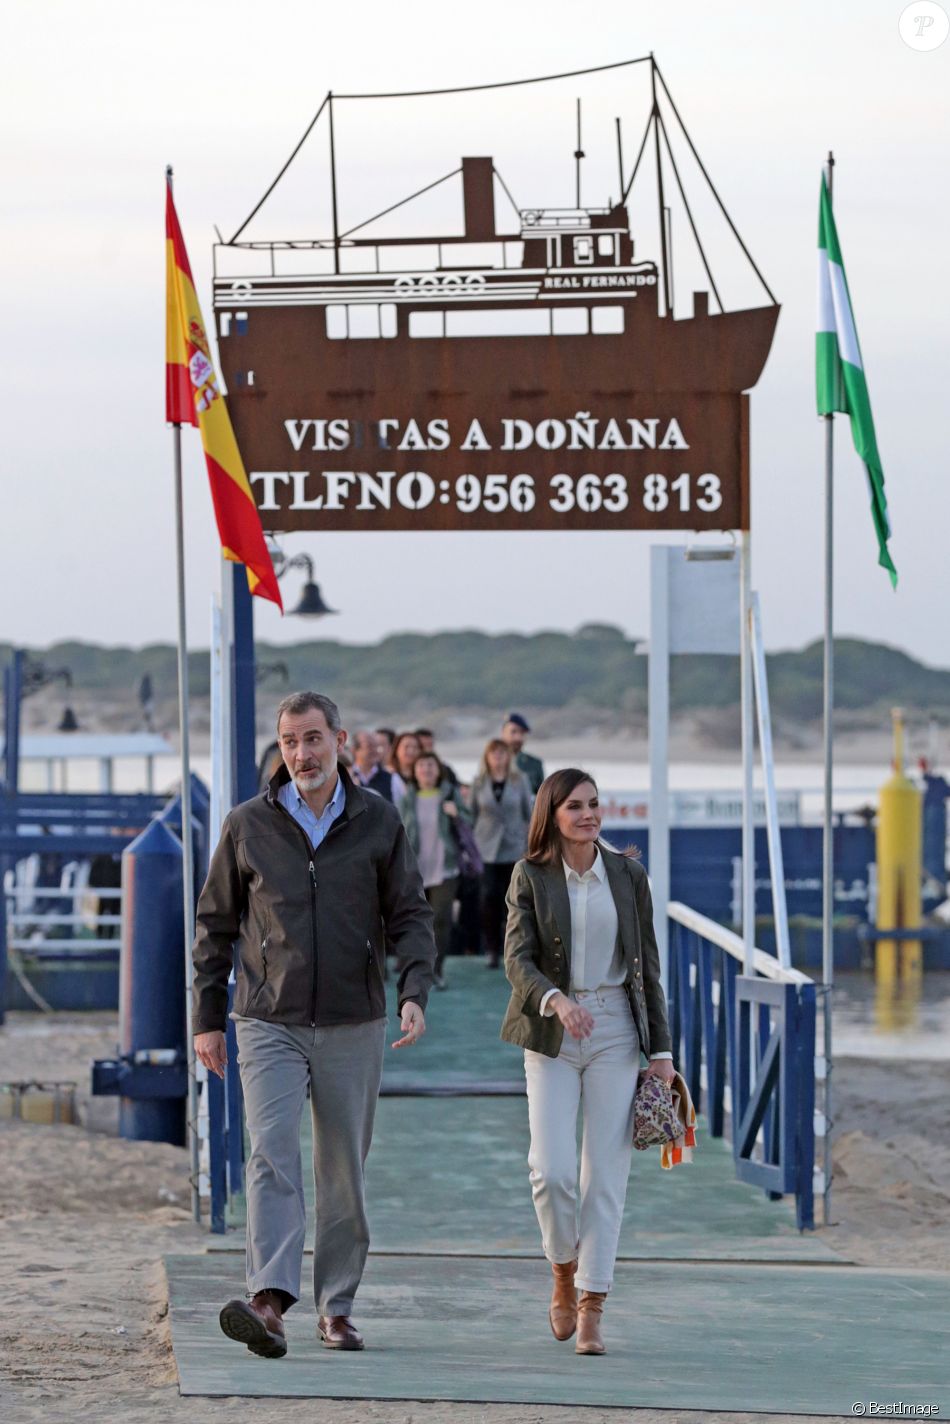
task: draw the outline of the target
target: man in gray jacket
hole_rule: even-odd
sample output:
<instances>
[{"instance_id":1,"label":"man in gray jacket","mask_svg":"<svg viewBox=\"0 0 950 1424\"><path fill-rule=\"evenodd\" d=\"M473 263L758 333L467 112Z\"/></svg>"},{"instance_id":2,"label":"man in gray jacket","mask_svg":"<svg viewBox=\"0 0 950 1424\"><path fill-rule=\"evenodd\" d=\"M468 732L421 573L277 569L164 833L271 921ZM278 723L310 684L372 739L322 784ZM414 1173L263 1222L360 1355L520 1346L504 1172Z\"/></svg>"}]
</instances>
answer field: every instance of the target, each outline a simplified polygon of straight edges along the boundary
<instances>
[{"instance_id":1,"label":"man in gray jacket","mask_svg":"<svg viewBox=\"0 0 950 1424\"><path fill-rule=\"evenodd\" d=\"M364 1343L350 1316L369 1246L363 1175L381 1080L386 1012L384 969L387 943L399 958L398 1000L402 1035L392 1047L411 1046L425 1031L424 1013L435 960L432 917L399 814L392 805L338 773L337 758L346 741L336 704L315 692L301 692L285 698L278 709L277 732L283 763L263 794L229 812L198 903L193 1006L196 1057L210 1070L223 1077L229 973L236 968L234 1007L241 1077L251 1152L246 1171L248 1296L225 1304L219 1320L225 1333L259 1355L278 1358L287 1352L282 1316L299 1297L306 1222L299 1137L300 1116L310 1086L317 1213L313 1279L319 1335L330 1349L362 1349Z\"/></svg>"}]
</instances>

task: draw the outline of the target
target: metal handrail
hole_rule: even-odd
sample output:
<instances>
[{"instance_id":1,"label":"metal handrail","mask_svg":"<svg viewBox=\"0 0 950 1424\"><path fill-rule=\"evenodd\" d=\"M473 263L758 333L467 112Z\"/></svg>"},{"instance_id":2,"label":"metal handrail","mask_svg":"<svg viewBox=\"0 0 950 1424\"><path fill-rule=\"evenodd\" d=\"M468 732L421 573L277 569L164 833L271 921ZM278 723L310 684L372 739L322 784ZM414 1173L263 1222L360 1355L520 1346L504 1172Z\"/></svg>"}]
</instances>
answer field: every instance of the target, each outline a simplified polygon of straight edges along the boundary
<instances>
[{"instance_id":1,"label":"metal handrail","mask_svg":"<svg viewBox=\"0 0 950 1424\"><path fill-rule=\"evenodd\" d=\"M742 938L726 927L680 902L671 901L667 908L669 917L719 947L743 965L745 961L745 948ZM774 956L763 950L754 948L754 966L757 973L775 981L805 985L815 982L806 974L793 968L783 968Z\"/></svg>"},{"instance_id":2,"label":"metal handrail","mask_svg":"<svg viewBox=\"0 0 950 1424\"><path fill-rule=\"evenodd\" d=\"M121 910L123 891L118 887L93 887L81 885L66 887L12 885L1 892L9 904L6 910L6 941L8 949L38 960L60 960L77 959L107 951L117 958L121 950L121 934L103 938L100 933L105 927L121 929L123 921ZM47 913L38 905L32 905L35 900L71 901L74 906L93 898L113 905L119 912L94 913L76 907L71 913ZM66 927L74 929L71 935L47 934ZM75 932L77 927L84 927L91 932L86 935ZM32 908L20 908L23 902L31 903Z\"/></svg>"},{"instance_id":3,"label":"metal handrail","mask_svg":"<svg viewBox=\"0 0 950 1424\"><path fill-rule=\"evenodd\" d=\"M47 898L61 899L66 898L78 898L91 895L101 899L121 899L123 892L120 887L104 887L83 885L63 888L58 887L19 885L11 885L2 892L8 897Z\"/></svg>"}]
</instances>

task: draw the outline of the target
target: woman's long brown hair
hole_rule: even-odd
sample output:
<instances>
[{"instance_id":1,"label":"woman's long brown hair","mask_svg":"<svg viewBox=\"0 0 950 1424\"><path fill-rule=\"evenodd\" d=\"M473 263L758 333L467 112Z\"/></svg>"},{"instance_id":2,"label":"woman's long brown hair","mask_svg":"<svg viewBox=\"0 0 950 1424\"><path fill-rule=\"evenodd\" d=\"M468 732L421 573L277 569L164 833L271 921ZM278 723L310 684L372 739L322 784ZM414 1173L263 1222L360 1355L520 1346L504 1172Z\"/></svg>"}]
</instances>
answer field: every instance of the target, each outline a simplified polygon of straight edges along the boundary
<instances>
[{"instance_id":1,"label":"woman's long brown hair","mask_svg":"<svg viewBox=\"0 0 950 1424\"><path fill-rule=\"evenodd\" d=\"M557 810L582 783L590 783L597 793L597 785L592 775L580 768L567 768L553 773L546 778L539 789L534 806L528 834L527 860L537 864L549 864L556 861L561 854L560 834L557 827L555 817Z\"/></svg>"}]
</instances>

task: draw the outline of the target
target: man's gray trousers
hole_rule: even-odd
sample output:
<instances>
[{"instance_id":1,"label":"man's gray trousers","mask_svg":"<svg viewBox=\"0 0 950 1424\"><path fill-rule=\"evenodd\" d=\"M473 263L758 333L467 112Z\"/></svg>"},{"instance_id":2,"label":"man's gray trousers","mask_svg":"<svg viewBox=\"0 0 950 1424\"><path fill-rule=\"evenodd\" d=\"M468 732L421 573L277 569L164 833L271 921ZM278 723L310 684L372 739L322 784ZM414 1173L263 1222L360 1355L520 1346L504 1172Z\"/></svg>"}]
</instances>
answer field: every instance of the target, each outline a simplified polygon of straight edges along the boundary
<instances>
[{"instance_id":1,"label":"man's gray trousers","mask_svg":"<svg viewBox=\"0 0 950 1424\"><path fill-rule=\"evenodd\" d=\"M350 1315L370 1244L364 1197L364 1166L370 1145L381 1079L386 1020L322 1028L283 1025L249 1018L236 1018L240 1072L251 1151L246 1170L248 1291L277 1290L299 1300L306 1222L300 1148L300 1121L308 1084L311 1096L316 1217L313 1282L317 1313L329 1316Z\"/></svg>"}]
</instances>

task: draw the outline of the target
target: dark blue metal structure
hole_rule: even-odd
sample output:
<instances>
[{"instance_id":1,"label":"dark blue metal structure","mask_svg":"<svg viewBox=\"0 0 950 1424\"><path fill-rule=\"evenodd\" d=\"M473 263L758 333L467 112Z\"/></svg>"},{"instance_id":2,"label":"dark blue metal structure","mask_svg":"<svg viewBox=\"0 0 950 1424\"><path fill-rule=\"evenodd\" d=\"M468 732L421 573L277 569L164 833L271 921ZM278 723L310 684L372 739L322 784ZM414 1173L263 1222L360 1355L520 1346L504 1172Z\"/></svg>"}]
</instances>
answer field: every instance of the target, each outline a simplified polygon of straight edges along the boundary
<instances>
[{"instance_id":1,"label":"dark blue metal structure","mask_svg":"<svg viewBox=\"0 0 950 1424\"><path fill-rule=\"evenodd\" d=\"M159 817L123 852L124 926L120 972L120 1058L95 1063L93 1073L93 1094L120 1094L120 1132L123 1137L184 1145L186 1123L187 1065L184 1004L185 976L182 906L182 844Z\"/></svg>"},{"instance_id":2,"label":"dark blue metal structure","mask_svg":"<svg viewBox=\"0 0 950 1424\"><path fill-rule=\"evenodd\" d=\"M211 1232L222 1233L226 1230L226 1210L229 1197L243 1193L244 1150L243 1127L243 1104L237 1061L237 1045L234 1027L229 1018L226 1034L228 1064L223 1082L210 1074L207 1083ZM237 803L257 795L255 700L256 685L253 618L253 601L249 591L244 566L235 565L231 567L234 631L230 672L234 734L233 781Z\"/></svg>"},{"instance_id":3,"label":"dark blue metal structure","mask_svg":"<svg viewBox=\"0 0 950 1424\"><path fill-rule=\"evenodd\" d=\"M815 1040L818 985L742 975L736 957L675 920L670 919L669 964L670 1015L674 1057L684 1075L697 1111L704 1111L713 1137L725 1134L726 1086L730 1088L731 1132L737 1177L762 1187L772 1196L794 1193L799 1229L814 1228L813 1182L815 1162ZM756 1143L761 1129L762 1149L756 1156ZM706 1083L701 1080L705 1063Z\"/></svg>"},{"instance_id":4,"label":"dark blue metal structure","mask_svg":"<svg viewBox=\"0 0 950 1424\"><path fill-rule=\"evenodd\" d=\"M8 979L6 947L6 902L2 887L4 873L31 855L40 856L39 888L59 886L65 863L102 857L116 859L164 807L161 797L145 795L80 794L28 794L0 794L0 1024L11 992L10 1006L28 1008L34 1005L18 996L17 982ZM90 948L79 955L72 949L57 950L55 937L27 956L39 991L52 994L60 1007L99 1008L114 1006L118 993L118 948ZM44 903L49 913L71 907L47 899Z\"/></svg>"}]
</instances>

